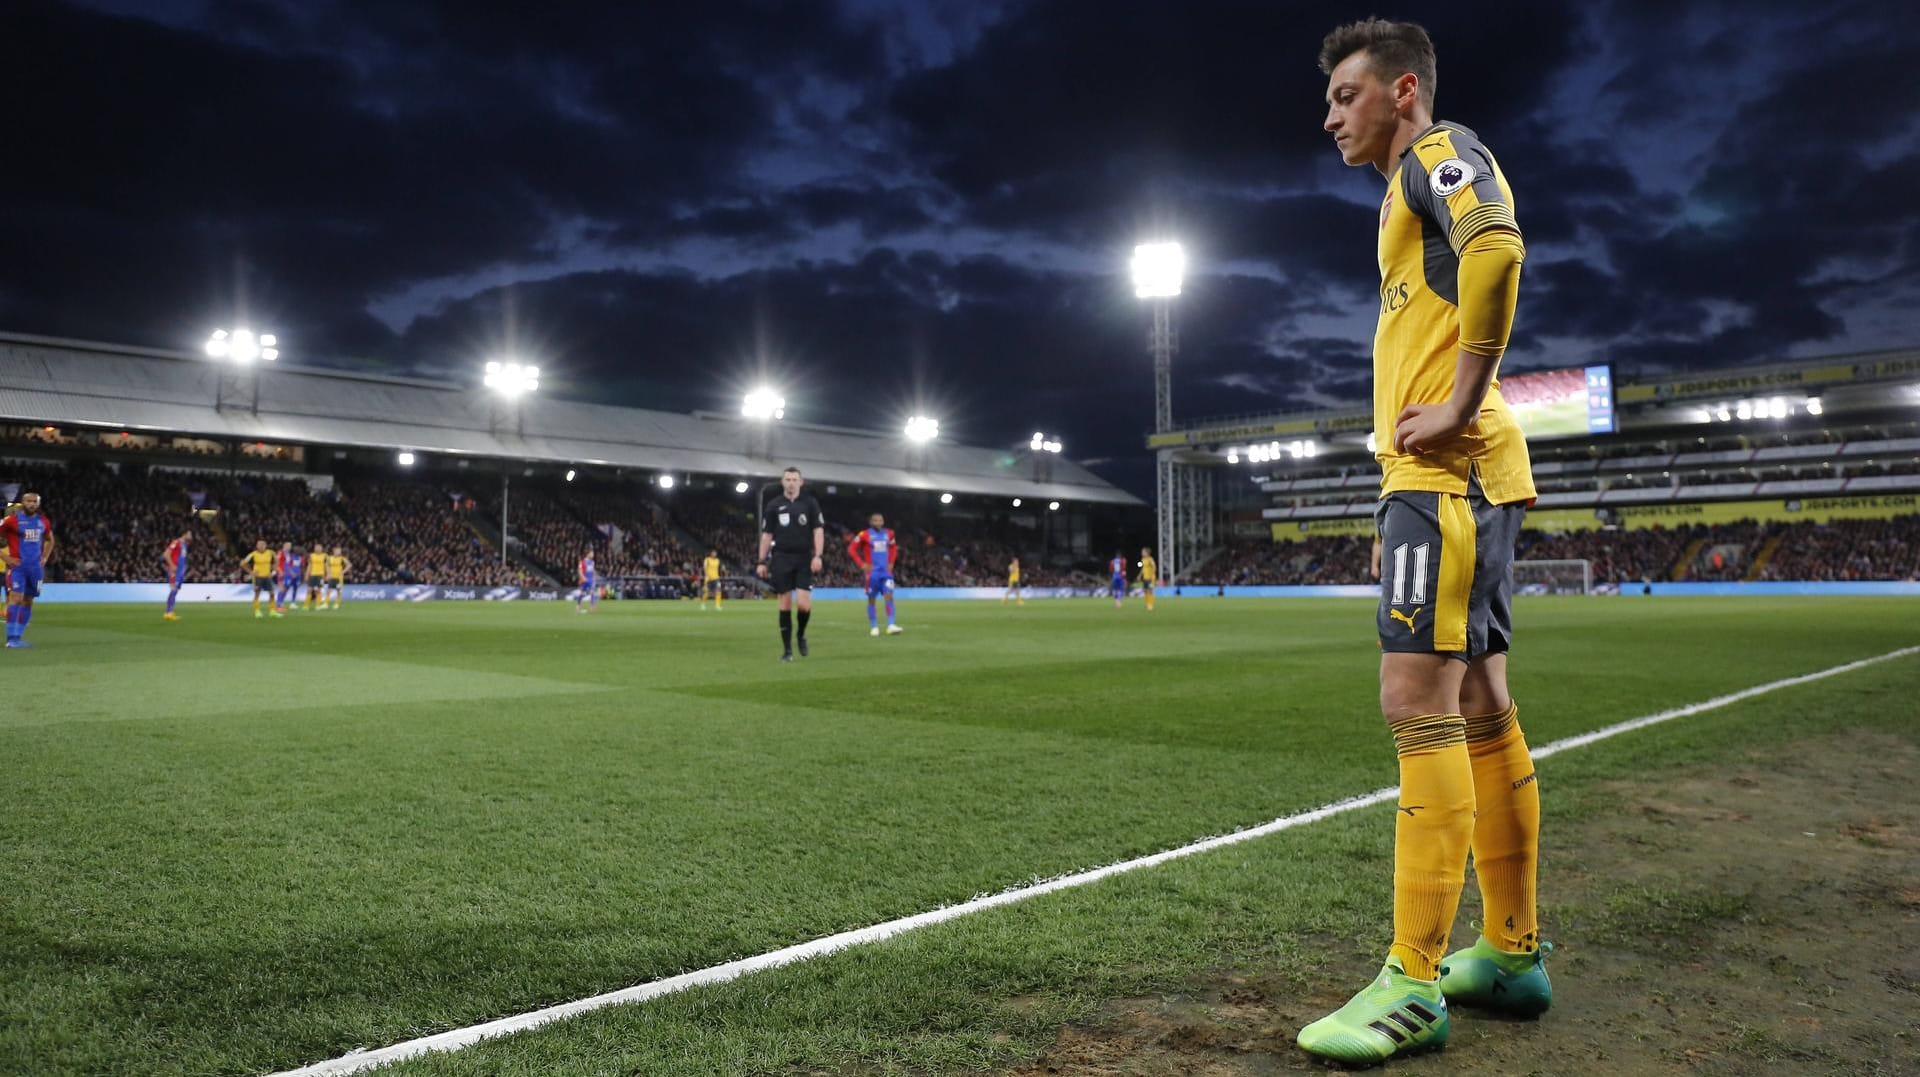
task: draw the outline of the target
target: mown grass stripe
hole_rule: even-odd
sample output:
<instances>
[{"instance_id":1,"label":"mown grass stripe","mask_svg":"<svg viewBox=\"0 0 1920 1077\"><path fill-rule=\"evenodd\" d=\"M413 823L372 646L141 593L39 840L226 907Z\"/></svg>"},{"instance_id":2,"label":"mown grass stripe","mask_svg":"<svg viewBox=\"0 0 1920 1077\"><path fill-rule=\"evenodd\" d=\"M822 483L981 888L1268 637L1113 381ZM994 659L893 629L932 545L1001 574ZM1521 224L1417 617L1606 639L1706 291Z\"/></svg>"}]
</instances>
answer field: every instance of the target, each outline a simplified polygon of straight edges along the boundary
<instances>
[{"instance_id":1,"label":"mown grass stripe","mask_svg":"<svg viewBox=\"0 0 1920 1077\"><path fill-rule=\"evenodd\" d=\"M1399 788L1390 787L1333 802L1242 830L1210 837L1173 849L976 898L969 901L631 987L367 1051L358 1051L270 1077L339 1077L433 1053L449 1052L613 1005L641 1002L705 985L724 983L756 972L792 964L874 942L981 911L1012 904L1298 827L1395 799ZM1621 722L1534 748L1536 760L1662 723L1718 709L1779 690L1834 677L1898 658L1920 655L1920 646L1910 646L1806 674L1774 681Z\"/></svg>"}]
</instances>

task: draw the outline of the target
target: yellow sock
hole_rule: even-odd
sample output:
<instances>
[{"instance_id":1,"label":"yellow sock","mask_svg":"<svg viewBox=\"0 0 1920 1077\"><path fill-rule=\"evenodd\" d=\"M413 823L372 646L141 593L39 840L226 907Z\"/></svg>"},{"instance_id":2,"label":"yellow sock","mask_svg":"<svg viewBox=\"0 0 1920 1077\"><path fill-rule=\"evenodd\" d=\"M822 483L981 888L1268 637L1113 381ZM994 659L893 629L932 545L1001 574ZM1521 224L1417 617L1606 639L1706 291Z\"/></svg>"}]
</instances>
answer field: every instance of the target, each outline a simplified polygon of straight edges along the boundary
<instances>
[{"instance_id":1,"label":"yellow sock","mask_svg":"<svg viewBox=\"0 0 1920 1077\"><path fill-rule=\"evenodd\" d=\"M1390 723L1399 757L1400 783L1394 862L1394 939L1389 955L1400 958L1407 975L1426 980L1436 979L1463 886L1468 851L1474 832L1474 784L1472 767L1465 744L1465 723L1459 714L1415 716Z\"/></svg>"},{"instance_id":2,"label":"yellow sock","mask_svg":"<svg viewBox=\"0 0 1920 1077\"><path fill-rule=\"evenodd\" d=\"M1153 594L1150 590L1145 597L1145 603L1146 607L1150 612L1154 607L1154 598Z\"/></svg>"},{"instance_id":3,"label":"yellow sock","mask_svg":"<svg viewBox=\"0 0 1920 1077\"><path fill-rule=\"evenodd\" d=\"M1506 711L1464 719L1478 809L1472 842L1473 858L1485 909L1483 933L1494 946L1513 952L1532 952L1538 948L1536 889L1540 812L1539 790L1532 759L1517 717L1517 704L1510 703Z\"/></svg>"},{"instance_id":4,"label":"yellow sock","mask_svg":"<svg viewBox=\"0 0 1920 1077\"><path fill-rule=\"evenodd\" d=\"M252 600L252 610L257 614L260 610L260 601L257 591Z\"/></svg>"}]
</instances>

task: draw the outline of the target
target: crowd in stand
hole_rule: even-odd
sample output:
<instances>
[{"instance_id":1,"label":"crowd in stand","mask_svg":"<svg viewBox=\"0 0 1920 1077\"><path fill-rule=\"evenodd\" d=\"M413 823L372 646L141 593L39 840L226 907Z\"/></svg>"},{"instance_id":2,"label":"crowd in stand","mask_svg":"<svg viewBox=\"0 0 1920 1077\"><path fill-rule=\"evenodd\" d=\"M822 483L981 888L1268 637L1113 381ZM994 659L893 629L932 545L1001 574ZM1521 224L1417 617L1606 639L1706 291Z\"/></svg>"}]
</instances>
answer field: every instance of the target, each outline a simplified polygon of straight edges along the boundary
<instances>
[{"instance_id":1,"label":"crowd in stand","mask_svg":"<svg viewBox=\"0 0 1920 1077\"><path fill-rule=\"evenodd\" d=\"M261 537L272 545L342 547L354 563L351 580L469 586L533 585L542 582L520 565L503 566L490 529L472 526L469 514L490 509L422 481L344 477L332 492L317 492L304 479L150 470L143 465L74 461L66 465L8 464L0 480L41 491L60 547L47 576L56 582L156 580L161 577L161 550L184 529L195 536L189 579L213 583L236 579L240 555ZM1596 585L1653 580L1900 580L1920 578L1920 514L1892 519L1763 525L1749 521L1687 527L1521 534L1517 560L1588 560ZM707 548L718 548L727 577L751 575L759 541L749 497L718 491L653 493L635 485L515 489L512 529L528 558L563 586L572 585L579 554L592 547L602 576L668 576L694 581ZM938 515L934 531L912 520L912 503L881 505L901 547L895 575L900 586L1003 586L1009 561L1018 555L1028 587L1087 585L1093 578L1041 565L1027 533L1003 520ZM1365 534L1232 543L1192 575L1205 585L1368 583L1371 538ZM847 541L864 523L868 506L842 503L841 519L830 511L821 586L860 586L864 573L847 554Z\"/></svg>"},{"instance_id":2,"label":"crowd in stand","mask_svg":"<svg viewBox=\"0 0 1920 1077\"><path fill-rule=\"evenodd\" d=\"M1909 515L1886 520L1836 520L1824 525L1796 523L1783 528L1779 545L1761 572L1761 578L1771 580L1920 580L1920 516Z\"/></svg>"},{"instance_id":3,"label":"crowd in stand","mask_svg":"<svg viewBox=\"0 0 1920 1077\"><path fill-rule=\"evenodd\" d=\"M1661 580L1669 579L1673 566L1689 546L1692 536L1688 530L1655 527L1641 530L1606 530L1559 533L1524 531L1517 546L1516 560L1552 560L1577 559L1590 561L1595 584Z\"/></svg>"},{"instance_id":4,"label":"crowd in stand","mask_svg":"<svg viewBox=\"0 0 1920 1077\"><path fill-rule=\"evenodd\" d=\"M352 479L339 483L337 508L377 554L377 558L355 563L351 576L357 582L423 584L460 587L531 586L538 582L518 566L503 566L497 550L484 543L466 521L472 502L458 500L429 484L405 481Z\"/></svg>"},{"instance_id":5,"label":"crowd in stand","mask_svg":"<svg viewBox=\"0 0 1920 1077\"><path fill-rule=\"evenodd\" d=\"M1321 585L1365 583L1370 580L1371 537L1364 535L1307 536L1296 542L1249 542L1232 544L1196 574L1200 582L1230 585Z\"/></svg>"}]
</instances>

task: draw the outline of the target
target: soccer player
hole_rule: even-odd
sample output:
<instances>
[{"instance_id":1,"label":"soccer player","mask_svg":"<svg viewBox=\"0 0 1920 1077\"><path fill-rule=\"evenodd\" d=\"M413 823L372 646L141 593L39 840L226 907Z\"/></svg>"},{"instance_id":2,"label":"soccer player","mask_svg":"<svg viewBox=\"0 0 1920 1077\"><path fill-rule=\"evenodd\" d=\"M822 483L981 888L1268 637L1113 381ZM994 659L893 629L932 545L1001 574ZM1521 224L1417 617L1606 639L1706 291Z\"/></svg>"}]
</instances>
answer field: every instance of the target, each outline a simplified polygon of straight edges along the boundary
<instances>
[{"instance_id":1,"label":"soccer player","mask_svg":"<svg viewBox=\"0 0 1920 1077\"><path fill-rule=\"evenodd\" d=\"M177 595L186 578L188 556L191 539L191 531L184 531L169 543L163 555L163 560L167 567L167 577L170 587L163 619L167 621L178 620L175 610Z\"/></svg>"},{"instance_id":2,"label":"soccer player","mask_svg":"<svg viewBox=\"0 0 1920 1077\"><path fill-rule=\"evenodd\" d=\"M34 601L38 597L44 577L44 566L50 559L55 545L51 521L41 513L41 498L36 492L25 492L13 510L0 521L0 535L5 535L7 546L5 553L0 555L6 563L6 648L18 649L32 646L24 638L24 632L30 620Z\"/></svg>"},{"instance_id":3,"label":"soccer player","mask_svg":"<svg viewBox=\"0 0 1920 1077\"><path fill-rule=\"evenodd\" d=\"M708 597L711 595L716 610L723 608L723 595L720 581L721 571L721 562L716 549L710 549L703 562L703 581L701 593L701 608L705 610Z\"/></svg>"},{"instance_id":4,"label":"soccer player","mask_svg":"<svg viewBox=\"0 0 1920 1077\"><path fill-rule=\"evenodd\" d=\"M1122 601L1128 590L1127 568L1122 554L1117 551L1109 563L1110 575L1110 593L1116 609L1122 608Z\"/></svg>"},{"instance_id":5,"label":"soccer player","mask_svg":"<svg viewBox=\"0 0 1920 1077\"><path fill-rule=\"evenodd\" d=\"M1377 257L1382 273L1374 355L1374 432L1383 475L1379 533L1386 561L1376 622L1382 653L1380 699L1399 757L1400 788L1395 841L1393 941L1383 970L1342 1008L1299 1032L1300 1047L1327 1060L1364 1065L1445 1044L1450 1028L1448 1001L1537 1016L1552 1002L1535 906L1540 790L1505 677L1510 637L1511 559L1525 507L1535 493L1526 443L1495 379L1512 324L1524 252L1509 185L1490 152L1467 128L1433 121L1435 57L1431 40L1418 25L1371 19L1336 28L1323 41L1319 68L1328 75L1326 128L1348 166L1373 165L1388 181L1378 220ZM1485 905L1484 932L1470 948L1445 955L1471 850Z\"/></svg>"},{"instance_id":6,"label":"soccer player","mask_svg":"<svg viewBox=\"0 0 1920 1077\"><path fill-rule=\"evenodd\" d=\"M267 597L273 617L282 617L276 590L276 569L278 558L269 548L266 539L258 539L255 548L241 559L242 568L250 575L253 586L252 602L253 614L257 620L262 617L261 600L263 594Z\"/></svg>"},{"instance_id":7,"label":"soccer player","mask_svg":"<svg viewBox=\"0 0 1920 1077\"><path fill-rule=\"evenodd\" d=\"M813 575L823 570L824 522L819 504L811 494L802 494L803 478L799 468L790 466L781 474L782 496L768 503L763 511L756 574L769 581L778 598L778 618L784 651L780 661L793 662L796 612L798 652L802 658L808 655L806 633L811 611L811 594Z\"/></svg>"},{"instance_id":8,"label":"soccer player","mask_svg":"<svg viewBox=\"0 0 1920 1077\"><path fill-rule=\"evenodd\" d=\"M853 560L867 572L865 585L871 636L880 636L875 605L877 599L884 596L888 635L899 634L903 631L895 622L894 573L900 554L893 532L885 527L882 514L876 513L870 517L869 527L857 532L849 542L848 551Z\"/></svg>"},{"instance_id":9,"label":"soccer player","mask_svg":"<svg viewBox=\"0 0 1920 1077\"><path fill-rule=\"evenodd\" d=\"M584 553L577 566L579 592L576 596L576 612L585 614L597 609L598 592L597 575L593 551L590 547Z\"/></svg>"},{"instance_id":10,"label":"soccer player","mask_svg":"<svg viewBox=\"0 0 1920 1077\"><path fill-rule=\"evenodd\" d=\"M1155 603L1155 586L1157 579L1157 566L1150 549L1143 547L1141 553L1139 580L1142 586L1146 610L1152 613Z\"/></svg>"},{"instance_id":11,"label":"soccer player","mask_svg":"<svg viewBox=\"0 0 1920 1077\"><path fill-rule=\"evenodd\" d=\"M1017 605L1024 605L1024 599L1021 595L1021 569L1018 557L1009 560L1007 591L1002 598L1003 603L1010 597L1014 598Z\"/></svg>"},{"instance_id":12,"label":"soccer player","mask_svg":"<svg viewBox=\"0 0 1920 1077\"><path fill-rule=\"evenodd\" d=\"M275 595L274 612L276 616L289 609L297 608L293 604L298 598L299 571L301 559L292 542L283 542L275 561L275 573L280 583Z\"/></svg>"},{"instance_id":13,"label":"soccer player","mask_svg":"<svg viewBox=\"0 0 1920 1077\"><path fill-rule=\"evenodd\" d=\"M343 595L345 578L351 568L351 560L344 555L343 548L335 546L326 560L327 585L331 595L332 608L336 610L340 609Z\"/></svg>"},{"instance_id":14,"label":"soccer player","mask_svg":"<svg viewBox=\"0 0 1920 1077\"><path fill-rule=\"evenodd\" d=\"M327 554L325 548L319 544L315 544L307 556L306 563L307 588L305 602L309 610L317 608L324 611L327 607L325 597Z\"/></svg>"}]
</instances>

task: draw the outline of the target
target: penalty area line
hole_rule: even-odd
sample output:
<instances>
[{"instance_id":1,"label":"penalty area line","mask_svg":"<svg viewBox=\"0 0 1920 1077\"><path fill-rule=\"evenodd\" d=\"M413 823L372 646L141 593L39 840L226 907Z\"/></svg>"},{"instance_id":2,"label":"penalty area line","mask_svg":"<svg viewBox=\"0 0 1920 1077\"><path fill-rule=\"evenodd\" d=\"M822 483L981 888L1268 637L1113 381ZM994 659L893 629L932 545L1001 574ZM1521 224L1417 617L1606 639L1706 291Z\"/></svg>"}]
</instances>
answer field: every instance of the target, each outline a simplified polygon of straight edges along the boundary
<instances>
[{"instance_id":1,"label":"penalty area line","mask_svg":"<svg viewBox=\"0 0 1920 1077\"><path fill-rule=\"evenodd\" d=\"M1397 785L1354 796L1241 830L1215 836L1161 852L980 897L968 901L651 982L371 1050L358 1051L269 1077L341 1077L433 1053L449 1052L609 1006L641 1002L706 985L729 982L755 972L790 965L993 908L1005 906L1306 825L1394 799L1398 793ZM1910 646L1811 673L1760 684L1725 695L1616 723L1532 749L1535 760L1666 722L1729 706L1758 696L1844 674L1894 659L1920 654L1920 646Z\"/></svg>"}]
</instances>

